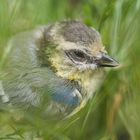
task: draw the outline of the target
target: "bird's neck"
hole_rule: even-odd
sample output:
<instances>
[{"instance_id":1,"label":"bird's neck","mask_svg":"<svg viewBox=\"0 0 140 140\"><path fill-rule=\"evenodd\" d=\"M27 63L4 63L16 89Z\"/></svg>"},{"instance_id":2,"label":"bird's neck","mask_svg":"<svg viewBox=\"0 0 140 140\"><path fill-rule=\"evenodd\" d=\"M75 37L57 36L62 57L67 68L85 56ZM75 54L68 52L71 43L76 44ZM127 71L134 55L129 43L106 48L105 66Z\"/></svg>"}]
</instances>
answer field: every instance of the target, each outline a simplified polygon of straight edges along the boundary
<instances>
[{"instance_id":1,"label":"bird's neck","mask_svg":"<svg viewBox=\"0 0 140 140\"><path fill-rule=\"evenodd\" d=\"M80 78L81 76L80 82L79 82L82 88L82 93L80 93L84 95L87 100L93 96L93 94L98 88L101 84L103 76L103 72L102 71L98 71L94 72L90 71L86 73L81 75Z\"/></svg>"}]
</instances>

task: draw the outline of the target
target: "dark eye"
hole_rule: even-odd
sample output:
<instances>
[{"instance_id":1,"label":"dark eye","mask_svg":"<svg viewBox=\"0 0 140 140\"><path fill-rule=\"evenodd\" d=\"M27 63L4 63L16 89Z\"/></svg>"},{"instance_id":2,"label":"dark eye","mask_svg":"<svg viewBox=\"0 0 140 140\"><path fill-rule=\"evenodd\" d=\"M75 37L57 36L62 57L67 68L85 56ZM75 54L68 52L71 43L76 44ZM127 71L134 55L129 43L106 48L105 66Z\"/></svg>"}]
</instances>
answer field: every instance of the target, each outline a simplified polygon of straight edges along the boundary
<instances>
[{"instance_id":1,"label":"dark eye","mask_svg":"<svg viewBox=\"0 0 140 140\"><path fill-rule=\"evenodd\" d=\"M86 59L86 54L80 50L69 50L67 51L66 52L67 56L72 60L80 62L84 62Z\"/></svg>"},{"instance_id":2,"label":"dark eye","mask_svg":"<svg viewBox=\"0 0 140 140\"><path fill-rule=\"evenodd\" d=\"M79 51L75 51L73 52L76 57L80 58L84 58L85 56L83 52Z\"/></svg>"}]
</instances>

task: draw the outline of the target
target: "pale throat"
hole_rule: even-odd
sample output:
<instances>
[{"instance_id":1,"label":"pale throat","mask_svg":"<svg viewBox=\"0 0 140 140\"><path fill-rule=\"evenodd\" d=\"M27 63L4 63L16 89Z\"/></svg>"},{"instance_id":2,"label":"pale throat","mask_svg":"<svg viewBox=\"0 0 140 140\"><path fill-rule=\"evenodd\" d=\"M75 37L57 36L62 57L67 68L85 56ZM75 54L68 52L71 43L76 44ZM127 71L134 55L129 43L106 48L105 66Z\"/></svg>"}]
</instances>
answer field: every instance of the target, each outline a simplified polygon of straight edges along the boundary
<instances>
[{"instance_id":1,"label":"pale throat","mask_svg":"<svg viewBox=\"0 0 140 140\"><path fill-rule=\"evenodd\" d=\"M87 99L92 98L93 93L96 91L101 84L103 77L103 72L102 70L98 70L94 71L90 70L89 71L85 71L82 75L82 72L81 75L79 75L81 79L80 78L81 87L82 87L84 91L83 91Z\"/></svg>"},{"instance_id":2,"label":"pale throat","mask_svg":"<svg viewBox=\"0 0 140 140\"><path fill-rule=\"evenodd\" d=\"M86 98L88 100L90 98L92 98L93 93L96 91L101 84L103 77L103 71L102 69L98 69L96 70L88 70L81 72L77 71L73 71L69 72L71 71L68 72L68 71L64 73L61 71L60 73L60 70L57 74L60 76L69 80L77 81L79 85L81 88L81 92L82 96Z\"/></svg>"}]
</instances>

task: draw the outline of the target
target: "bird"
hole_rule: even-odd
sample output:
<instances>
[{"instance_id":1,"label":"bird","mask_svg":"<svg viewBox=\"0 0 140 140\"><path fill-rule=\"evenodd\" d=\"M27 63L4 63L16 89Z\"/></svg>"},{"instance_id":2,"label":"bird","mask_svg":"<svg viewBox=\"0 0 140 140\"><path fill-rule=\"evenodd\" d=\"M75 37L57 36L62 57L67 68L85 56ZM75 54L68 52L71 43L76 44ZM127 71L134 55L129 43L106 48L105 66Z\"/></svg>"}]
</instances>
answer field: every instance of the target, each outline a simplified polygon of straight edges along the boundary
<instances>
[{"instance_id":1,"label":"bird","mask_svg":"<svg viewBox=\"0 0 140 140\"><path fill-rule=\"evenodd\" d=\"M119 65L118 61L109 56L102 42L101 36L99 32L95 29L86 25L82 21L76 20L65 20L45 25L38 26L34 28L34 29L16 34L8 43L8 47L10 48L10 52L7 57L4 69L4 73L5 73L1 82L0 99L5 104L9 104L15 107L20 108L24 110L29 110L32 108L38 108L42 109L45 114L49 114L53 116L57 115L66 116L73 115L86 105L87 102L91 99L98 88L101 84L103 80L104 72L104 67L115 67Z\"/></svg>"}]
</instances>

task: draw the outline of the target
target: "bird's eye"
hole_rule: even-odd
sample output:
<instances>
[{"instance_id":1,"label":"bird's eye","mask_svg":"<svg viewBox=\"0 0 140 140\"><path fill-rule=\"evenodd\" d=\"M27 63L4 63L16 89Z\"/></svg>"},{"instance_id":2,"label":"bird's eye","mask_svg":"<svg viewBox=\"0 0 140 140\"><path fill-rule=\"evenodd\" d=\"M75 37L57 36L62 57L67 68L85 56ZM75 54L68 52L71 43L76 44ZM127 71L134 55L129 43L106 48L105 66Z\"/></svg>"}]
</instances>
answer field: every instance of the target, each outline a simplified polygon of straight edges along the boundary
<instances>
[{"instance_id":1,"label":"bird's eye","mask_svg":"<svg viewBox=\"0 0 140 140\"><path fill-rule=\"evenodd\" d=\"M84 62L86 59L86 54L80 50L69 50L67 51L66 52L67 56L72 60L80 62Z\"/></svg>"}]
</instances>

